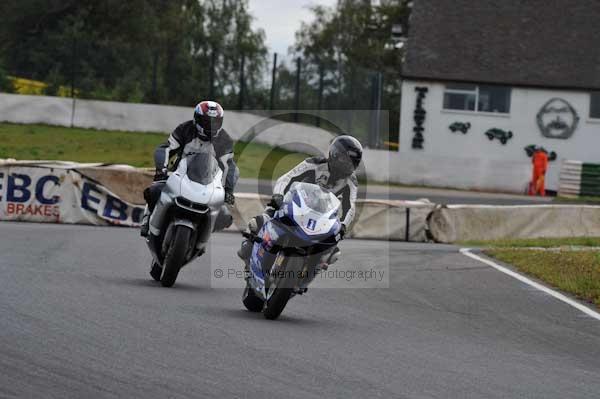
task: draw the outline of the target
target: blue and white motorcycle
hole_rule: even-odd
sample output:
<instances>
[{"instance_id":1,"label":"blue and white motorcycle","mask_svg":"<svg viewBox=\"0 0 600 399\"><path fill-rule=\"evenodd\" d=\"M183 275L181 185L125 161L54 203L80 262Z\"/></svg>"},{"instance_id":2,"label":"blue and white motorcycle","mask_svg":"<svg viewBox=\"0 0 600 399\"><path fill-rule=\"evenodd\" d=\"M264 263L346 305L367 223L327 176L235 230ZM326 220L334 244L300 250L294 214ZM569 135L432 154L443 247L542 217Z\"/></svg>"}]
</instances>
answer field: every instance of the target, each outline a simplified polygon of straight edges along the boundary
<instances>
[{"instance_id":1,"label":"blue and white motorcycle","mask_svg":"<svg viewBox=\"0 0 600 399\"><path fill-rule=\"evenodd\" d=\"M262 311L266 319L276 319L281 314L291 297L305 293L308 286L320 272L336 261L340 253L337 245L341 238L340 234L341 224L339 218L341 204L334 194L314 184L299 182L293 184L284 197L282 205L272 218L266 221L257 232L246 232L242 234L253 243L250 257L245 261L246 285L243 295L243 303L248 310L255 312Z\"/></svg>"}]
</instances>

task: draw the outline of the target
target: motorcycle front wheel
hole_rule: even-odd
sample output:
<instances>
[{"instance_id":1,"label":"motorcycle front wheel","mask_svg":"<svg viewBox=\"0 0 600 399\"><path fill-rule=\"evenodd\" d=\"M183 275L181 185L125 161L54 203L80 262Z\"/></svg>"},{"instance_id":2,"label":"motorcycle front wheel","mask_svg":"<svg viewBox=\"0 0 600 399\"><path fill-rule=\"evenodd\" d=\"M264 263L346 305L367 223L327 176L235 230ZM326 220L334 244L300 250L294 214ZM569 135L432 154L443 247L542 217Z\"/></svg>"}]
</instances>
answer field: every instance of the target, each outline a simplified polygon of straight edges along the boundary
<instances>
[{"instance_id":1,"label":"motorcycle front wheel","mask_svg":"<svg viewBox=\"0 0 600 399\"><path fill-rule=\"evenodd\" d=\"M175 231L165 258L163 272L161 279L162 286L167 287L173 286L176 280L181 267L184 265L192 231L188 226L179 225L175 227Z\"/></svg>"},{"instance_id":2,"label":"motorcycle front wheel","mask_svg":"<svg viewBox=\"0 0 600 399\"><path fill-rule=\"evenodd\" d=\"M281 288L277 287L274 291L263 310L263 314L266 319L273 320L278 318L284 309L288 302L291 297L292 292L292 288Z\"/></svg>"}]
</instances>

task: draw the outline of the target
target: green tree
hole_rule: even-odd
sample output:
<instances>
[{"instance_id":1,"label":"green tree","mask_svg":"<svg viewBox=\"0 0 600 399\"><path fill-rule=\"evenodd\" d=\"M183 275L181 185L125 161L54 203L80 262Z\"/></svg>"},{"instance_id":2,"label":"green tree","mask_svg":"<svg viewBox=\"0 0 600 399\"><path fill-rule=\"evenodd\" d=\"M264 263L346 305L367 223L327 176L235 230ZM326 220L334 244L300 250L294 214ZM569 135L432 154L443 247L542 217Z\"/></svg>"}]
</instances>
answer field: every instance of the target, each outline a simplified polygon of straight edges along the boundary
<instances>
[{"instance_id":1,"label":"green tree","mask_svg":"<svg viewBox=\"0 0 600 399\"><path fill-rule=\"evenodd\" d=\"M13 92L13 86L5 70L1 64L0 65L0 92L9 93Z\"/></svg>"},{"instance_id":2,"label":"green tree","mask_svg":"<svg viewBox=\"0 0 600 399\"><path fill-rule=\"evenodd\" d=\"M373 87L378 72L382 74L383 78L382 108L390 111L390 128L397 133L400 101L400 76L403 54L403 50L395 48L391 39L392 25L397 24L407 25L410 8L408 0L380 0L376 6L367 0L338 0L337 6L331 8L318 6L312 8L313 18L312 22L302 24L301 28L296 34L296 41L293 51L295 55L303 58L304 75L303 80L307 81L313 92L318 92L322 77L323 90L322 107L326 109L372 109ZM306 97L314 107L318 106L318 95ZM365 131L364 121L361 130Z\"/></svg>"},{"instance_id":3,"label":"green tree","mask_svg":"<svg viewBox=\"0 0 600 399\"><path fill-rule=\"evenodd\" d=\"M252 108L265 102L265 90L262 86L267 55L264 31L252 29L252 18L248 12L248 0L235 1L231 0L206 1L207 9L207 16L204 27L204 42L198 47L204 50L196 56L208 66L207 77L212 78L214 85L209 87L208 94L213 93L214 97L230 108L237 108L241 87L241 63L244 58L244 72L245 106ZM260 93L257 99L256 93Z\"/></svg>"},{"instance_id":4,"label":"green tree","mask_svg":"<svg viewBox=\"0 0 600 399\"><path fill-rule=\"evenodd\" d=\"M16 75L49 82L51 91L55 93L58 85L74 85L80 97L127 101L142 101L190 105L199 99L212 95L233 105L239 92L241 53L246 61L245 75L248 86L255 87L262 77L265 56L264 33L252 28L246 0L239 1L227 0L105 0L6 0L0 4L3 22L0 26L0 60L4 59L8 69Z\"/></svg>"}]
</instances>

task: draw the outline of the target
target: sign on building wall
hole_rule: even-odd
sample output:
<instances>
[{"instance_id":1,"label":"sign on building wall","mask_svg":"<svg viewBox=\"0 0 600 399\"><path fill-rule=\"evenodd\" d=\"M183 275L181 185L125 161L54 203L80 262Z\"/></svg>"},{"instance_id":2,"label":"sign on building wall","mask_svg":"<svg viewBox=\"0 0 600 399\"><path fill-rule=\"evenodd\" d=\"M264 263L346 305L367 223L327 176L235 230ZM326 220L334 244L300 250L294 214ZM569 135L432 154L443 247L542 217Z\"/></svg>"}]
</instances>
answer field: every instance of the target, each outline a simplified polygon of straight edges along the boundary
<instances>
[{"instance_id":1,"label":"sign on building wall","mask_svg":"<svg viewBox=\"0 0 600 399\"><path fill-rule=\"evenodd\" d=\"M548 138L567 139L571 137L577 128L580 118L573 106L565 100L558 98L551 98L540 110L537 115L536 119L543 136Z\"/></svg>"},{"instance_id":2,"label":"sign on building wall","mask_svg":"<svg viewBox=\"0 0 600 399\"><path fill-rule=\"evenodd\" d=\"M416 104L414 112L414 120L415 124L413 128L414 135L412 141L412 149L423 149L424 138L423 134L424 130L424 124L426 116L426 111L423 105L424 100L428 91L428 87L416 87L415 92L417 93L417 97Z\"/></svg>"}]
</instances>

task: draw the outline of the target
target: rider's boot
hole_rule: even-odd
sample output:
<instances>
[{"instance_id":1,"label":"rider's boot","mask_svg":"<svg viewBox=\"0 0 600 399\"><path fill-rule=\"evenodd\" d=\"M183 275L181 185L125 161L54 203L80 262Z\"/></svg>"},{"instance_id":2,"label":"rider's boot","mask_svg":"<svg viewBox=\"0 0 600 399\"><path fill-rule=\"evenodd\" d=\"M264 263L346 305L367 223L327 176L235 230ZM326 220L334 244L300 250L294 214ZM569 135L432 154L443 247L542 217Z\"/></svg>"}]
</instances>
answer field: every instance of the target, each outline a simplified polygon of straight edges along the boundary
<instances>
[{"instance_id":1,"label":"rider's boot","mask_svg":"<svg viewBox=\"0 0 600 399\"><path fill-rule=\"evenodd\" d=\"M150 269L150 274L153 278L156 281L160 281L162 273L162 269L156 262L152 261L151 270Z\"/></svg>"},{"instance_id":2,"label":"rider's boot","mask_svg":"<svg viewBox=\"0 0 600 399\"><path fill-rule=\"evenodd\" d=\"M241 244L240 248L237 252L238 257L245 261L249 259L251 255L253 244L250 240L244 239ZM248 223L248 230L253 234L257 234L259 230L263 223L263 217L262 215L250 219Z\"/></svg>"},{"instance_id":3,"label":"rider's boot","mask_svg":"<svg viewBox=\"0 0 600 399\"><path fill-rule=\"evenodd\" d=\"M148 207L149 206L146 206L142 219L140 229L140 235L143 237L147 237L149 232L150 214Z\"/></svg>"},{"instance_id":4,"label":"rider's boot","mask_svg":"<svg viewBox=\"0 0 600 399\"><path fill-rule=\"evenodd\" d=\"M253 245L248 239L244 239L241 244L240 248L237 252L238 257L246 262L250 257Z\"/></svg>"}]
</instances>

